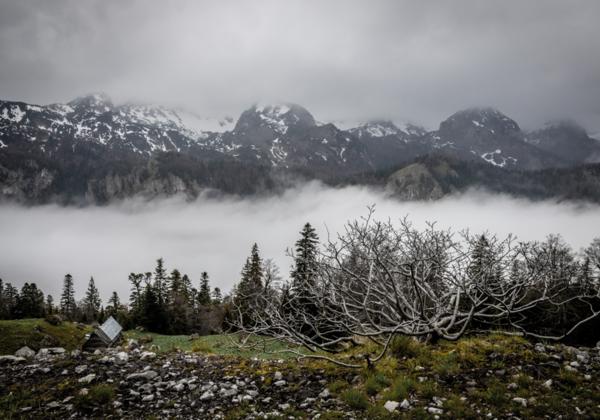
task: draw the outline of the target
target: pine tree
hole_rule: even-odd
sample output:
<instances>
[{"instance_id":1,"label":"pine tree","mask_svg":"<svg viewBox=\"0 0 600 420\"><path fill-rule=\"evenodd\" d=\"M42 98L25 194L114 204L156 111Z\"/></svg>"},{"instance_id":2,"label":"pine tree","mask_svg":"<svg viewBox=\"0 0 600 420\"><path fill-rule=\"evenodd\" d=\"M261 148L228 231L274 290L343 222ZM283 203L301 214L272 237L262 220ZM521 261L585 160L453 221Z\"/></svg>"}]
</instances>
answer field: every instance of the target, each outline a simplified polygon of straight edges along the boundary
<instances>
[{"instance_id":1,"label":"pine tree","mask_svg":"<svg viewBox=\"0 0 600 420\"><path fill-rule=\"evenodd\" d=\"M76 304L74 294L74 285L72 276L69 274L67 274L64 279L62 292L60 302L60 310L63 315L72 320L75 314Z\"/></svg>"},{"instance_id":2,"label":"pine tree","mask_svg":"<svg viewBox=\"0 0 600 420\"><path fill-rule=\"evenodd\" d=\"M177 334L186 333L187 325L188 304L184 290L182 278L180 272L175 268L170 275L170 284L168 313L169 315L170 331Z\"/></svg>"},{"instance_id":3,"label":"pine tree","mask_svg":"<svg viewBox=\"0 0 600 420\"><path fill-rule=\"evenodd\" d=\"M142 287L142 283L144 275L140 273L136 274L137 273L130 273L128 279L132 286L130 296L130 305L131 309L134 313L138 312L140 307L141 301Z\"/></svg>"},{"instance_id":4,"label":"pine tree","mask_svg":"<svg viewBox=\"0 0 600 420\"><path fill-rule=\"evenodd\" d=\"M17 304L19 294L17 288L13 287L11 283L4 283L3 300L4 304L3 312L2 316L6 319L12 318Z\"/></svg>"},{"instance_id":5,"label":"pine tree","mask_svg":"<svg viewBox=\"0 0 600 420\"><path fill-rule=\"evenodd\" d=\"M106 309L106 312L111 316L116 317L118 313L121 309L121 304L120 299L116 291L113 291L108 301L108 305Z\"/></svg>"},{"instance_id":6,"label":"pine tree","mask_svg":"<svg viewBox=\"0 0 600 420\"><path fill-rule=\"evenodd\" d=\"M215 287L213 290L212 295L212 303L217 305L222 303L222 295L221 291L219 287Z\"/></svg>"},{"instance_id":7,"label":"pine tree","mask_svg":"<svg viewBox=\"0 0 600 420\"><path fill-rule=\"evenodd\" d=\"M84 296L83 306L84 312L88 321L97 320L99 311L102 303L99 294L98 290L95 285L93 277L91 277L88 286L85 297Z\"/></svg>"},{"instance_id":8,"label":"pine tree","mask_svg":"<svg viewBox=\"0 0 600 420\"><path fill-rule=\"evenodd\" d=\"M199 305L203 305L205 306L211 304L211 298L209 281L209 277L207 272L203 272L201 276L200 284L200 288L198 294L197 300Z\"/></svg>"},{"instance_id":9,"label":"pine tree","mask_svg":"<svg viewBox=\"0 0 600 420\"><path fill-rule=\"evenodd\" d=\"M48 294L46 298L46 304L45 309L47 314L53 314L54 312L54 299L52 295L50 294Z\"/></svg>"},{"instance_id":10,"label":"pine tree","mask_svg":"<svg viewBox=\"0 0 600 420\"><path fill-rule=\"evenodd\" d=\"M184 295L187 302L193 302L193 300L191 296L192 294L192 286L191 281L188 275L184 274L181 280L182 286L182 292Z\"/></svg>"},{"instance_id":11,"label":"pine tree","mask_svg":"<svg viewBox=\"0 0 600 420\"><path fill-rule=\"evenodd\" d=\"M260 257L257 244L252 245L251 254L247 259L241 274L241 279L235 290L234 304L237 308L236 312L241 314L241 321L243 325L252 325L253 312L258 309L257 300L261 293L263 288L263 272L262 261Z\"/></svg>"},{"instance_id":12,"label":"pine tree","mask_svg":"<svg viewBox=\"0 0 600 420\"><path fill-rule=\"evenodd\" d=\"M19 318L39 318L45 316L44 305L44 295L37 287L35 283L25 283L22 288L21 293L18 295L17 302L14 308L14 317Z\"/></svg>"},{"instance_id":13,"label":"pine tree","mask_svg":"<svg viewBox=\"0 0 600 420\"><path fill-rule=\"evenodd\" d=\"M169 290L166 272L164 268L164 262L162 258L157 259L157 263L154 274L154 284L157 296L158 301L160 305L165 305L168 298L167 295Z\"/></svg>"},{"instance_id":14,"label":"pine tree","mask_svg":"<svg viewBox=\"0 0 600 420\"><path fill-rule=\"evenodd\" d=\"M0 319L5 319L7 311L6 308L5 296L3 280L0 277Z\"/></svg>"},{"instance_id":15,"label":"pine tree","mask_svg":"<svg viewBox=\"0 0 600 420\"><path fill-rule=\"evenodd\" d=\"M290 294L298 298L297 300L300 306L304 310L313 309L313 292L317 285L318 263L317 259L318 251L318 237L313 227L307 222L300 233L301 237L295 244L295 252L294 267L291 273L292 282L290 288Z\"/></svg>"}]
</instances>

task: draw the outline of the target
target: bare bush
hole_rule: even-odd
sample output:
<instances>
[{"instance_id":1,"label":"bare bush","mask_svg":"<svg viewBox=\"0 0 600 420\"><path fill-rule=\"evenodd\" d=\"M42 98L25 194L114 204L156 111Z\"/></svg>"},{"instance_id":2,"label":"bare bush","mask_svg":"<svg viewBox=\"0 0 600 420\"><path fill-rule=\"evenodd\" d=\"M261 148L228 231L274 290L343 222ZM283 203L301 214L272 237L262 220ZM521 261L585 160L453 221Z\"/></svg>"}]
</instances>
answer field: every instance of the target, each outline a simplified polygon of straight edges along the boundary
<instances>
[{"instance_id":1,"label":"bare bush","mask_svg":"<svg viewBox=\"0 0 600 420\"><path fill-rule=\"evenodd\" d=\"M374 220L372 208L367 217L348 223L344 232L324 245L317 260L316 271L309 291L285 287L278 293L259 296L251 325L238 324L240 328L249 334L266 336L287 341L321 353L309 356L333 359L325 354L343 351L360 336L382 344L382 353L366 360L369 365L383 356L392 337L398 334L432 340L440 339L455 340L467 332L479 329L501 328L507 333L559 340L580 325L597 316L600 310L589 302L599 298L598 283L588 276L582 276L582 266L559 237L551 236L544 242L525 243L516 241L514 237L498 238L493 235L474 235L467 231L456 234L430 223L424 230L415 229L406 218L395 225L389 220L385 222ZM539 310L558 309L574 302L586 305L587 315L577 319L565 330L555 334L548 334L538 331L531 317L540 315Z\"/></svg>"}]
</instances>

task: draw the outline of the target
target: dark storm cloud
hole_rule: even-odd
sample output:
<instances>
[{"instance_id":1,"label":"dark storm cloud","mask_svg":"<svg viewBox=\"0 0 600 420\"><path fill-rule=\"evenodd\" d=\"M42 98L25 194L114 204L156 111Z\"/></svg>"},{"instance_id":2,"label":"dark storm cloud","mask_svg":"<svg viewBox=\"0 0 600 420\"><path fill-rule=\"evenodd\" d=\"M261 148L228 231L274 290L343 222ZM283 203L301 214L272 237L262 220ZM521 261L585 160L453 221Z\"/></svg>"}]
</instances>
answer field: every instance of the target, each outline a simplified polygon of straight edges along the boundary
<instances>
[{"instance_id":1,"label":"dark storm cloud","mask_svg":"<svg viewBox=\"0 0 600 420\"><path fill-rule=\"evenodd\" d=\"M569 117L582 121L590 130L600 130L600 1L429 1L249 1L63 1L1 1L0 6L0 97L42 103L65 101L87 91L104 91L118 101L134 100L183 105L208 116L235 114L256 100L288 100L304 104L320 119L387 117L412 120L432 127L455 110L474 105L494 105L530 128L550 118Z\"/></svg>"}]
</instances>

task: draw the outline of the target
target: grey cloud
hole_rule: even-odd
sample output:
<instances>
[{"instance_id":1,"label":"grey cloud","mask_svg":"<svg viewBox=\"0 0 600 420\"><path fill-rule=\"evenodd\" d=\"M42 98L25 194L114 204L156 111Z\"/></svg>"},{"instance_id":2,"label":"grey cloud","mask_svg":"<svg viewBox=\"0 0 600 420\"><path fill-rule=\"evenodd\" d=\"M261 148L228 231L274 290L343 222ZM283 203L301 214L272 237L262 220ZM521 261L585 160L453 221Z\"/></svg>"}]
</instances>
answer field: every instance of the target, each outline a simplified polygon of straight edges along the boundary
<instances>
[{"instance_id":1,"label":"grey cloud","mask_svg":"<svg viewBox=\"0 0 600 420\"><path fill-rule=\"evenodd\" d=\"M455 110L474 105L490 105L498 107L527 127L537 126L547 119L566 117L577 119L593 131L600 130L600 34L597 23L600 7L598 1L523 1L483 2L475 0L418 2L408 1L333 1L299 0L282 2L274 0L212 2L198 1L85 1L65 0L51 1L0 1L0 97L43 103L68 100L87 91L105 91L118 101L135 100L185 106L210 117L237 113L256 100L280 100L297 102L311 109L318 119L362 119L381 116L414 121L432 127Z\"/></svg>"},{"instance_id":2,"label":"grey cloud","mask_svg":"<svg viewBox=\"0 0 600 420\"><path fill-rule=\"evenodd\" d=\"M131 200L105 207L67 208L52 205L27 208L14 205L0 205L0 277L20 287L26 281L35 282L47 292L58 295L64 274L69 272L74 276L78 295L82 296L90 276L94 276L105 300L114 289L125 301L129 294L128 273L153 270L156 258L163 256L169 269L178 268L192 277L196 285L202 271L208 271L213 285L228 291L239 278L239 274L253 242L257 242L264 257L274 258L284 276L289 272L291 261L285 250L292 247L303 224L308 221L314 225L322 239L341 230L345 221L366 215L367 205L376 204L376 218L397 220L406 215L418 226L423 227L426 221L437 221L440 226L456 231L467 228L474 232L488 231L503 236L513 232L524 240L543 240L548 233L559 233L577 250L588 245L600 233L589 227L600 226L600 207L569 203L537 202L473 193L432 203L415 202L403 203L389 199L377 191L366 188L352 187L337 189L326 188L317 183L311 183L272 198L249 200L230 199L222 200L202 198L192 203L177 199L147 202Z\"/></svg>"}]
</instances>

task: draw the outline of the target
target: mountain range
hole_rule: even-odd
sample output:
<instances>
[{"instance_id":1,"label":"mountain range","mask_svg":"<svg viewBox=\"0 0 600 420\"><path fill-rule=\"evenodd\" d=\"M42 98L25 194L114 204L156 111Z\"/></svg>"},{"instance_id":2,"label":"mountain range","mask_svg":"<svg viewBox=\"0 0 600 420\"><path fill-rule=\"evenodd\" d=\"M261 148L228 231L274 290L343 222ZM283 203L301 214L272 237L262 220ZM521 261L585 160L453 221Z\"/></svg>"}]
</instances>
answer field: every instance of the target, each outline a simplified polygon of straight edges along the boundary
<instances>
[{"instance_id":1,"label":"mountain range","mask_svg":"<svg viewBox=\"0 0 600 420\"><path fill-rule=\"evenodd\" d=\"M401 199L431 199L474 186L535 197L579 198L600 201L595 188L600 157L600 142L571 120L554 122L534 131L523 131L515 121L493 108L471 108L457 112L441 122L437 130L431 131L412 124L401 124L386 120L375 120L341 128L334 123L319 123L305 107L294 104L254 104L237 118L206 119L180 109L134 104L115 105L106 95L95 94L78 98L66 104L36 105L12 101L0 101L0 199L34 204L54 201L65 203L103 203L135 195L151 197L181 193L194 197L203 192L211 191L242 195L268 193L284 188L297 179L317 179L336 185L347 183L377 183ZM547 184L560 173L563 179L573 179L573 186L559 192L556 182Z\"/></svg>"}]
</instances>

